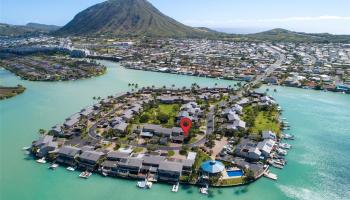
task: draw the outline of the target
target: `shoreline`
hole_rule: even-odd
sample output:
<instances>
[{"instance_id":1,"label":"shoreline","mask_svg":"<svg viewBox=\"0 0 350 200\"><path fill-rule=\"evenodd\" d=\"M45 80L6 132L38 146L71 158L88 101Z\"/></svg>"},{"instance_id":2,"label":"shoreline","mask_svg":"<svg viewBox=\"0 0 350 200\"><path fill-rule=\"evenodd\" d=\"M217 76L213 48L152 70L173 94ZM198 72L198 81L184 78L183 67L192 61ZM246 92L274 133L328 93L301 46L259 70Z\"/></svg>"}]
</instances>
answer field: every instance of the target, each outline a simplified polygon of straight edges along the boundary
<instances>
[{"instance_id":1,"label":"shoreline","mask_svg":"<svg viewBox=\"0 0 350 200\"><path fill-rule=\"evenodd\" d=\"M19 85L15 87L10 87L0 86L0 100L3 100L11 98L21 94L25 92L26 88L24 86L20 85Z\"/></svg>"}]
</instances>

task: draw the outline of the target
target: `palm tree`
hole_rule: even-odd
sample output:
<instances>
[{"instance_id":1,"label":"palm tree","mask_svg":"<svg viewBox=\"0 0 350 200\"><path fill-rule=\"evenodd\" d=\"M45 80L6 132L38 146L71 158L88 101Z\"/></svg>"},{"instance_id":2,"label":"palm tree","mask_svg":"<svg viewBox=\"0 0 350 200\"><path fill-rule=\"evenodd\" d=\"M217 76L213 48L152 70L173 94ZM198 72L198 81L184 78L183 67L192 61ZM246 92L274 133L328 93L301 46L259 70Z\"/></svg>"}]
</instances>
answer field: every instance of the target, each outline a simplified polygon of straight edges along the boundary
<instances>
[{"instance_id":1,"label":"palm tree","mask_svg":"<svg viewBox=\"0 0 350 200\"><path fill-rule=\"evenodd\" d=\"M136 88L138 88L138 84L136 82L135 87Z\"/></svg>"},{"instance_id":2,"label":"palm tree","mask_svg":"<svg viewBox=\"0 0 350 200\"><path fill-rule=\"evenodd\" d=\"M175 85L176 84L172 84L172 88L174 89Z\"/></svg>"}]
</instances>

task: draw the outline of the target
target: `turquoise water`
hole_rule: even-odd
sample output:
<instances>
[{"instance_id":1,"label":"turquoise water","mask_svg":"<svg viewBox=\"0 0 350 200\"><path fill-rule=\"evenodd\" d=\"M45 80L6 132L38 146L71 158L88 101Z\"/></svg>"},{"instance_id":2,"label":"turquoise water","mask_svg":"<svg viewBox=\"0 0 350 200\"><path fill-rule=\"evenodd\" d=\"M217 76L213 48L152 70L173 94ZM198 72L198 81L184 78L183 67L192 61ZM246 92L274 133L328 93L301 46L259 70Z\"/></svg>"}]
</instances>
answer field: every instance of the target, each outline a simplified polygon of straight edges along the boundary
<instances>
[{"instance_id":1,"label":"turquoise water","mask_svg":"<svg viewBox=\"0 0 350 200\"><path fill-rule=\"evenodd\" d=\"M181 186L178 193L171 193L171 185L155 184L152 190L141 190L136 188L136 181L108 178L97 175L93 175L87 180L78 179L78 172L69 172L62 168L52 171L47 169L47 165L40 165L32 160L28 160L21 150L22 146L28 146L32 140L38 137L36 133L39 128L48 128L57 123L62 121L68 116L85 106L93 103L92 96L105 96L130 89L127 85L130 81L137 83L141 86L158 86L175 84L176 87L189 86L195 82L202 86L213 86L216 82L220 85L227 85L235 83L230 81L130 70L122 68L117 64L105 62L109 67L106 75L92 79L72 82L44 83L23 81L4 70L0 70L0 85L10 85L21 84L27 87L26 92L9 100L0 101L0 200L15 200L19 199L38 200L84 199L89 200L103 199L134 200L143 198L155 200L172 199L237 199L241 200L264 199L274 200L287 199L335 200L342 199L350 199L350 155L350 95L346 95L289 88L277 87L278 93L270 92L278 101L284 109L284 115L288 120L293 129L289 132L296 135L296 140L292 142L293 148L287 156L288 164L283 170L272 170L279 175L278 181L273 181L263 178L256 182L246 186L231 188L212 189L209 196L200 195L197 187Z\"/></svg>"}]
</instances>

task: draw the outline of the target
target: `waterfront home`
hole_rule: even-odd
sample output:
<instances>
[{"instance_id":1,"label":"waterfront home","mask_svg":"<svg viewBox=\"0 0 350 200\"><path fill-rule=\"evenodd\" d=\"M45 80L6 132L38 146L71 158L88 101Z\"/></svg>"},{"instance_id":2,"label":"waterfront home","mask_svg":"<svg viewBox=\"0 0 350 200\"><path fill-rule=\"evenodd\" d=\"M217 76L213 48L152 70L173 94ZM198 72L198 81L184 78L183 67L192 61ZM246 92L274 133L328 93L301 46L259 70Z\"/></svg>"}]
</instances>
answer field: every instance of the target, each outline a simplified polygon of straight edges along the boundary
<instances>
[{"instance_id":1,"label":"waterfront home","mask_svg":"<svg viewBox=\"0 0 350 200\"><path fill-rule=\"evenodd\" d=\"M118 165L118 161L117 161L106 160L101 163L101 171L104 175L113 176L117 176L118 174L118 169L119 171Z\"/></svg>"},{"instance_id":2,"label":"waterfront home","mask_svg":"<svg viewBox=\"0 0 350 200\"><path fill-rule=\"evenodd\" d=\"M188 158L186 159L181 159L181 162L183 166L182 170L182 174L188 175L192 173L192 168L194 164L195 160L196 159L191 159L193 158L189 159Z\"/></svg>"},{"instance_id":3,"label":"waterfront home","mask_svg":"<svg viewBox=\"0 0 350 200\"><path fill-rule=\"evenodd\" d=\"M105 155L103 152L93 151L85 151L80 155L78 157L78 167L85 170L93 171L97 168L99 160Z\"/></svg>"},{"instance_id":4,"label":"waterfront home","mask_svg":"<svg viewBox=\"0 0 350 200\"><path fill-rule=\"evenodd\" d=\"M67 128L71 128L72 127L79 122L80 118L80 114L78 113L76 113L74 114L65 120L67 121L64 122L64 126Z\"/></svg>"},{"instance_id":5,"label":"waterfront home","mask_svg":"<svg viewBox=\"0 0 350 200\"><path fill-rule=\"evenodd\" d=\"M232 163L238 167L242 169L250 170L253 174L254 179L257 179L262 176L265 170L264 167L264 165L259 163L250 163L241 158L235 157L237 158L234 158Z\"/></svg>"},{"instance_id":6,"label":"waterfront home","mask_svg":"<svg viewBox=\"0 0 350 200\"><path fill-rule=\"evenodd\" d=\"M123 175L122 176L125 174L126 175L132 174L130 175L138 175L140 172L142 165L142 159L138 158L125 158L127 159L123 159L118 162L119 167L118 168L119 175Z\"/></svg>"},{"instance_id":7,"label":"waterfront home","mask_svg":"<svg viewBox=\"0 0 350 200\"><path fill-rule=\"evenodd\" d=\"M107 156L107 160L114 161L122 161L120 160L125 159L129 157L130 155L130 153L124 152L114 151L112 151L108 153Z\"/></svg>"},{"instance_id":8,"label":"waterfront home","mask_svg":"<svg viewBox=\"0 0 350 200\"><path fill-rule=\"evenodd\" d=\"M276 140L277 138L276 134L273 132L269 130L270 131L263 131L262 134L262 138L265 139L269 139Z\"/></svg>"},{"instance_id":9,"label":"waterfront home","mask_svg":"<svg viewBox=\"0 0 350 200\"><path fill-rule=\"evenodd\" d=\"M275 144L275 141L271 139L266 139L262 141L257 144L257 148L259 149L261 153L264 157L265 159L269 157L271 152L272 151Z\"/></svg>"},{"instance_id":10,"label":"waterfront home","mask_svg":"<svg viewBox=\"0 0 350 200\"><path fill-rule=\"evenodd\" d=\"M235 151L234 149L234 154L240 157L255 161L259 160L261 156L261 151L257 148L257 144L254 142L248 139L242 139L238 145L237 144Z\"/></svg>"},{"instance_id":11,"label":"waterfront home","mask_svg":"<svg viewBox=\"0 0 350 200\"><path fill-rule=\"evenodd\" d=\"M55 136L61 136L63 135L62 124L58 124L54 126L53 126L49 132L50 133L51 133Z\"/></svg>"},{"instance_id":12,"label":"waterfront home","mask_svg":"<svg viewBox=\"0 0 350 200\"><path fill-rule=\"evenodd\" d=\"M70 166L75 166L76 164L76 159L81 152L81 149L76 147L70 146L63 146L59 149L58 154L58 155L56 159L56 162Z\"/></svg>"},{"instance_id":13,"label":"waterfront home","mask_svg":"<svg viewBox=\"0 0 350 200\"><path fill-rule=\"evenodd\" d=\"M57 149L58 145L58 143L53 141L53 136L49 135L46 135L41 137L40 138L32 143L32 148L33 154L34 152L37 157L43 157L47 156L50 151L53 151Z\"/></svg>"},{"instance_id":14,"label":"waterfront home","mask_svg":"<svg viewBox=\"0 0 350 200\"><path fill-rule=\"evenodd\" d=\"M143 160L142 165L142 171L147 172L156 173L160 163L166 159L164 156L151 156L147 155L142 157Z\"/></svg>"},{"instance_id":15,"label":"waterfront home","mask_svg":"<svg viewBox=\"0 0 350 200\"><path fill-rule=\"evenodd\" d=\"M94 111L94 107L93 106L89 106L85 108L80 111L80 115L86 117L90 117Z\"/></svg>"},{"instance_id":16,"label":"waterfront home","mask_svg":"<svg viewBox=\"0 0 350 200\"><path fill-rule=\"evenodd\" d=\"M162 181L170 183L175 183L179 182L182 172L183 164L178 162L164 161L163 161L159 163L158 174L158 181Z\"/></svg>"}]
</instances>

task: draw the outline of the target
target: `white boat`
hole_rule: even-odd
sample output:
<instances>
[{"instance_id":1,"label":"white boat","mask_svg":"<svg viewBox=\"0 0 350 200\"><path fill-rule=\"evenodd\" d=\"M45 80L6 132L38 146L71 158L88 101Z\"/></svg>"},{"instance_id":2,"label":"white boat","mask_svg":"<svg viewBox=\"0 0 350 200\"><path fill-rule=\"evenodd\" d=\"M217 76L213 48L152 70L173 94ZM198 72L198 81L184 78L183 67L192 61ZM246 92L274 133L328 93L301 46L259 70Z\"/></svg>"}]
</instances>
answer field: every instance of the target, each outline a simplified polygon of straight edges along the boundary
<instances>
[{"instance_id":1,"label":"white boat","mask_svg":"<svg viewBox=\"0 0 350 200\"><path fill-rule=\"evenodd\" d=\"M275 163L272 163L272 166L278 169L283 169L283 166Z\"/></svg>"},{"instance_id":2,"label":"white boat","mask_svg":"<svg viewBox=\"0 0 350 200\"><path fill-rule=\"evenodd\" d=\"M283 134L283 138L289 140L294 140L294 135L287 134Z\"/></svg>"},{"instance_id":3,"label":"white boat","mask_svg":"<svg viewBox=\"0 0 350 200\"><path fill-rule=\"evenodd\" d=\"M287 151L279 148L278 150L277 148L277 152L279 155L283 155L283 156L287 155Z\"/></svg>"},{"instance_id":4,"label":"white boat","mask_svg":"<svg viewBox=\"0 0 350 200\"><path fill-rule=\"evenodd\" d=\"M207 184L205 187L202 187L199 189L200 193L207 195L208 195L208 191L209 189Z\"/></svg>"},{"instance_id":5,"label":"white boat","mask_svg":"<svg viewBox=\"0 0 350 200\"><path fill-rule=\"evenodd\" d=\"M66 169L69 171L75 171L75 168L73 167L67 167Z\"/></svg>"},{"instance_id":6,"label":"white boat","mask_svg":"<svg viewBox=\"0 0 350 200\"><path fill-rule=\"evenodd\" d=\"M87 179L88 178L92 175L92 173L87 171L82 172L79 176L79 177Z\"/></svg>"},{"instance_id":7,"label":"white boat","mask_svg":"<svg viewBox=\"0 0 350 200\"><path fill-rule=\"evenodd\" d=\"M150 182L145 179L146 180L137 182L137 187L144 189L151 189L152 185L153 185L152 182Z\"/></svg>"},{"instance_id":8,"label":"white boat","mask_svg":"<svg viewBox=\"0 0 350 200\"><path fill-rule=\"evenodd\" d=\"M173 184L172 191L173 192L178 192L179 187L179 183L178 183L174 185Z\"/></svg>"},{"instance_id":9,"label":"white boat","mask_svg":"<svg viewBox=\"0 0 350 200\"><path fill-rule=\"evenodd\" d=\"M285 149L290 149L292 146L289 144L285 143L281 143L280 142L279 147Z\"/></svg>"},{"instance_id":10,"label":"white boat","mask_svg":"<svg viewBox=\"0 0 350 200\"><path fill-rule=\"evenodd\" d=\"M275 174L271 173L268 171L264 173L264 176L273 180L277 180L278 178L279 177Z\"/></svg>"},{"instance_id":11,"label":"white boat","mask_svg":"<svg viewBox=\"0 0 350 200\"><path fill-rule=\"evenodd\" d=\"M45 160L45 157L41 158L35 161L42 164L44 164L48 161Z\"/></svg>"},{"instance_id":12,"label":"white boat","mask_svg":"<svg viewBox=\"0 0 350 200\"><path fill-rule=\"evenodd\" d=\"M55 163L53 163L53 164L48 167L48 168L53 170L57 168L59 165Z\"/></svg>"},{"instance_id":13,"label":"white boat","mask_svg":"<svg viewBox=\"0 0 350 200\"><path fill-rule=\"evenodd\" d=\"M28 151L32 148L30 147L23 147L22 150L24 151Z\"/></svg>"}]
</instances>

